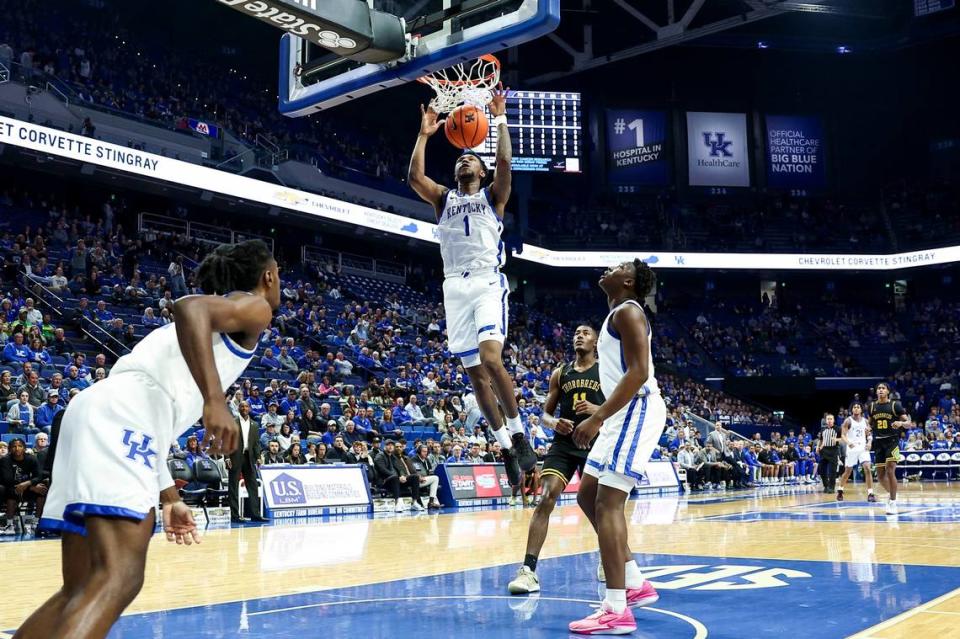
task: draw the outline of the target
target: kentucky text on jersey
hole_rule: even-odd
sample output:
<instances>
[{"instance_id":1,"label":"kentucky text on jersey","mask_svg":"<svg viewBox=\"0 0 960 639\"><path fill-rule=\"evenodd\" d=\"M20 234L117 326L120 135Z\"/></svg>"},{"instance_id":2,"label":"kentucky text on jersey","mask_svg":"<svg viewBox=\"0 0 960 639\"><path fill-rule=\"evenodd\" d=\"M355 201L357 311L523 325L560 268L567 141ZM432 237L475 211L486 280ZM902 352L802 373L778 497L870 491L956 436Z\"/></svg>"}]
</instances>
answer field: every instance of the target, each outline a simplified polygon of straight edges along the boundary
<instances>
[{"instance_id":1,"label":"kentucky text on jersey","mask_svg":"<svg viewBox=\"0 0 960 639\"><path fill-rule=\"evenodd\" d=\"M445 209L443 215L443 219L449 219L466 214L484 214L491 210L488 203L484 200L482 201L471 201L448 205Z\"/></svg>"}]
</instances>

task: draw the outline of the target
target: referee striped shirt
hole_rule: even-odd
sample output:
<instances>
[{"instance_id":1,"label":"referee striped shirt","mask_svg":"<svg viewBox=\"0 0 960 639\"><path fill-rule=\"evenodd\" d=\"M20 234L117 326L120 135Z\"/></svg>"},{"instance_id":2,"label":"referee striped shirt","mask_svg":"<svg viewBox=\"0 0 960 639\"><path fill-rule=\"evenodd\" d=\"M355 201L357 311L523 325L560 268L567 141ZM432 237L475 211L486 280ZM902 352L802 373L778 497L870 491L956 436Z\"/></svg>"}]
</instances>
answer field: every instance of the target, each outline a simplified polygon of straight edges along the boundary
<instances>
[{"instance_id":1,"label":"referee striped shirt","mask_svg":"<svg viewBox=\"0 0 960 639\"><path fill-rule=\"evenodd\" d=\"M833 428L824 428L820 434L821 443L823 447L832 447L838 445L838 439L836 430Z\"/></svg>"}]
</instances>

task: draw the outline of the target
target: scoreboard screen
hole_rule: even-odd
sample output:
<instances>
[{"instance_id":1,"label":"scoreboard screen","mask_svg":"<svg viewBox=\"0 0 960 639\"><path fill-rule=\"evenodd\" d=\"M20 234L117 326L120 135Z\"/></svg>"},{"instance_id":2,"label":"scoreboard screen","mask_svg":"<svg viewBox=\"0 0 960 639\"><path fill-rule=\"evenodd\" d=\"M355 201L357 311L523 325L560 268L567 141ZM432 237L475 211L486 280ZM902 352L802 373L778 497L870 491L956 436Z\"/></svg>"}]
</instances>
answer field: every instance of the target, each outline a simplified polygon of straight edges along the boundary
<instances>
[{"instance_id":1,"label":"scoreboard screen","mask_svg":"<svg viewBox=\"0 0 960 639\"><path fill-rule=\"evenodd\" d=\"M511 91L506 100L506 110L513 151L512 170L517 171L546 172L580 172L581 158L583 144L581 94L570 92ZM493 166L498 136L494 128L481 146L474 149L489 166ZM490 113L486 111L487 118L492 120Z\"/></svg>"}]
</instances>

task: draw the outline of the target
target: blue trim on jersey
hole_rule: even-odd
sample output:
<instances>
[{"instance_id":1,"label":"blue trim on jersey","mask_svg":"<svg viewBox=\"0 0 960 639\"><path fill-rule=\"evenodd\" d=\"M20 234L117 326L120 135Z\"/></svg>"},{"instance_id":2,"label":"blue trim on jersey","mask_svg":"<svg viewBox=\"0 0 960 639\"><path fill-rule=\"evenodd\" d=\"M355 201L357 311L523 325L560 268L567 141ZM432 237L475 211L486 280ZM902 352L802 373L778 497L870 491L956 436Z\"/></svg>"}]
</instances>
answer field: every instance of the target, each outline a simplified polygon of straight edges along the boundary
<instances>
[{"instance_id":1,"label":"blue trim on jersey","mask_svg":"<svg viewBox=\"0 0 960 639\"><path fill-rule=\"evenodd\" d=\"M600 471L604 471L604 464L602 464L591 459L587 459L586 464Z\"/></svg>"},{"instance_id":2,"label":"blue trim on jersey","mask_svg":"<svg viewBox=\"0 0 960 639\"><path fill-rule=\"evenodd\" d=\"M641 409L638 421L638 426L634 435L633 440L624 465L625 472L629 470L632 464L636 451L641 433L643 429L645 416L647 408L647 396L643 396L641 402Z\"/></svg>"},{"instance_id":3,"label":"blue trim on jersey","mask_svg":"<svg viewBox=\"0 0 960 639\"><path fill-rule=\"evenodd\" d=\"M64 519L70 523L78 525L87 517L93 516L108 517L119 517L141 521L145 519L149 513L136 511L121 507L92 504L80 502L69 504L64 510Z\"/></svg>"},{"instance_id":4,"label":"blue trim on jersey","mask_svg":"<svg viewBox=\"0 0 960 639\"><path fill-rule=\"evenodd\" d=\"M606 329L609 335L615 339L620 340L621 336L615 328L613 328L612 324L609 320L606 325Z\"/></svg>"},{"instance_id":5,"label":"blue trim on jersey","mask_svg":"<svg viewBox=\"0 0 960 639\"><path fill-rule=\"evenodd\" d=\"M498 244L497 265L498 269L503 263L503 250L504 244L501 239Z\"/></svg>"},{"instance_id":6,"label":"blue trim on jersey","mask_svg":"<svg viewBox=\"0 0 960 639\"><path fill-rule=\"evenodd\" d=\"M479 348L459 353L453 353L453 355L457 357L462 359L462 358L477 354L479 353Z\"/></svg>"},{"instance_id":7,"label":"blue trim on jersey","mask_svg":"<svg viewBox=\"0 0 960 639\"><path fill-rule=\"evenodd\" d=\"M507 288L503 292L501 300L502 311L501 324L501 333L506 336L507 312L507 306L506 301L508 293Z\"/></svg>"},{"instance_id":8,"label":"blue trim on jersey","mask_svg":"<svg viewBox=\"0 0 960 639\"><path fill-rule=\"evenodd\" d=\"M621 367L624 373L628 372L627 371L627 366L625 360L625 356L622 342L621 341L619 350Z\"/></svg>"},{"instance_id":9,"label":"blue trim on jersey","mask_svg":"<svg viewBox=\"0 0 960 639\"><path fill-rule=\"evenodd\" d=\"M231 353L241 358L248 359L252 358L255 353L255 350L247 350L232 340L228 334L221 332L219 334L223 342Z\"/></svg>"},{"instance_id":10,"label":"blue trim on jersey","mask_svg":"<svg viewBox=\"0 0 960 639\"><path fill-rule=\"evenodd\" d=\"M85 527L65 521L49 518L41 518L38 526L39 530L50 531L67 532L85 536L87 531Z\"/></svg>"},{"instance_id":11,"label":"blue trim on jersey","mask_svg":"<svg viewBox=\"0 0 960 639\"><path fill-rule=\"evenodd\" d=\"M478 335L490 330L497 328L498 327L494 324L495 325L488 325L481 327L478 331Z\"/></svg>"},{"instance_id":12,"label":"blue trim on jersey","mask_svg":"<svg viewBox=\"0 0 960 639\"><path fill-rule=\"evenodd\" d=\"M621 429L621 431L614 449L611 461L611 465L615 470L617 460L625 439L637 403L640 399L640 396L635 396L630 403L623 423Z\"/></svg>"}]
</instances>

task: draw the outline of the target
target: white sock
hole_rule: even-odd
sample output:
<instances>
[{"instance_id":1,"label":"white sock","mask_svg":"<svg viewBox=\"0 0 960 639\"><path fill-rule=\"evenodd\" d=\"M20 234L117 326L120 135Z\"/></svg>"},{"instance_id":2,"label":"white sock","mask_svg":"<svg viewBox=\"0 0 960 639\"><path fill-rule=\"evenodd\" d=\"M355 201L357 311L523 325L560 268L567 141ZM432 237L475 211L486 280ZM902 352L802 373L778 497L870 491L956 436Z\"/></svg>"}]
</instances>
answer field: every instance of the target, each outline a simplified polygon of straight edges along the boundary
<instances>
[{"instance_id":1,"label":"white sock","mask_svg":"<svg viewBox=\"0 0 960 639\"><path fill-rule=\"evenodd\" d=\"M508 417L506 420L506 428L510 433L511 435L516 434L526 434L521 420L518 414L518 416L511 418Z\"/></svg>"},{"instance_id":2,"label":"white sock","mask_svg":"<svg viewBox=\"0 0 960 639\"><path fill-rule=\"evenodd\" d=\"M493 431L496 441L500 444L502 449L512 449L512 442L510 434L506 426Z\"/></svg>"},{"instance_id":3,"label":"white sock","mask_svg":"<svg viewBox=\"0 0 960 639\"><path fill-rule=\"evenodd\" d=\"M625 584L627 589L638 589L643 587L645 580L635 560L631 560L625 563Z\"/></svg>"},{"instance_id":4,"label":"white sock","mask_svg":"<svg viewBox=\"0 0 960 639\"><path fill-rule=\"evenodd\" d=\"M607 589L604 603L606 608L616 613L623 613L626 609L626 589Z\"/></svg>"}]
</instances>

